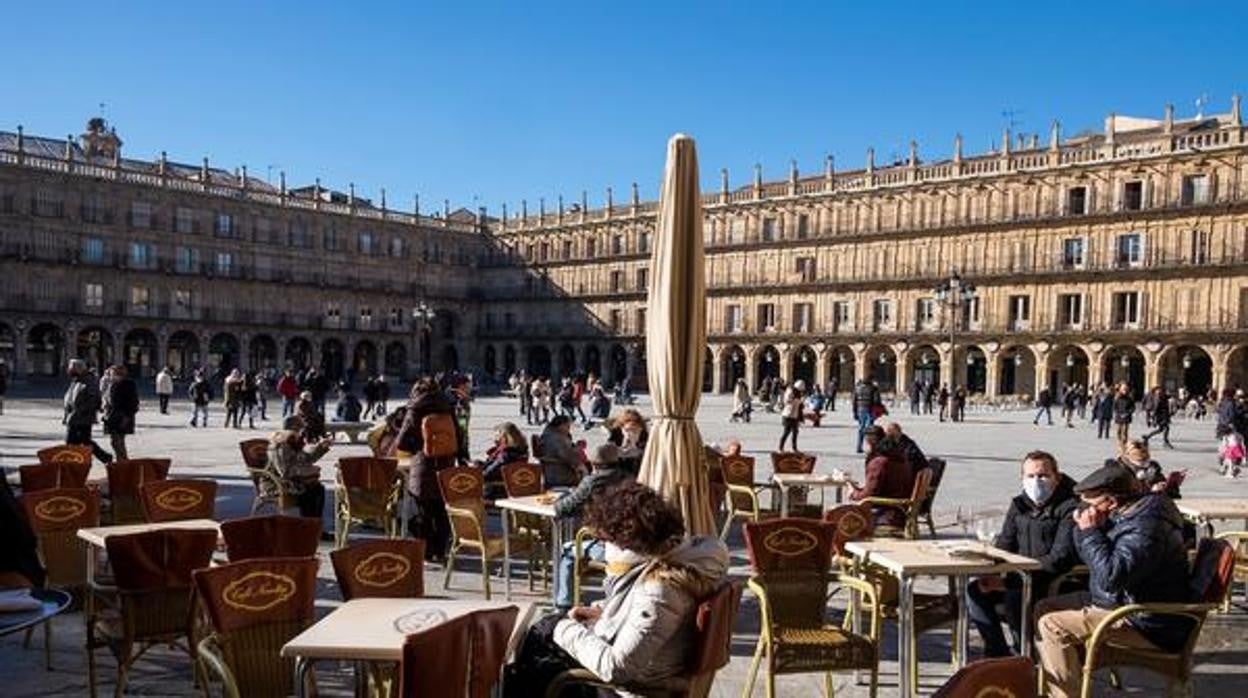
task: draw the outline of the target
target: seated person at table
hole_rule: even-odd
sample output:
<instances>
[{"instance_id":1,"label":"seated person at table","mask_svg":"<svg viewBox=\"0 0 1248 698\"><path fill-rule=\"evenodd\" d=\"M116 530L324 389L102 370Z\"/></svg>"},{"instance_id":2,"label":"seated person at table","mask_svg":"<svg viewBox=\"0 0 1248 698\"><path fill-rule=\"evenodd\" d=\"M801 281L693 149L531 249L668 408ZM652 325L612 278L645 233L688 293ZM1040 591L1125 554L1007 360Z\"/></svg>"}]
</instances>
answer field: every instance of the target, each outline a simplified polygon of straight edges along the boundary
<instances>
[{"instance_id":1,"label":"seated person at table","mask_svg":"<svg viewBox=\"0 0 1248 698\"><path fill-rule=\"evenodd\" d=\"M541 450L540 460L543 466L544 483L546 487L575 486L580 479L582 471L582 453L571 437L572 419L563 414L553 417L544 429L539 439Z\"/></svg>"},{"instance_id":2,"label":"seated person at table","mask_svg":"<svg viewBox=\"0 0 1248 698\"><path fill-rule=\"evenodd\" d=\"M598 492L627 480L631 480L634 476L619 464L619 450L614 444L606 443L599 446L590 458L592 470L572 491L561 496L554 504L555 515L560 519L573 519L582 517L591 500ZM559 562L559 595L556 601L556 608L565 612L572 606L574 565L573 548L575 542L565 543ZM587 542L581 554L595 561L602 561L605 556L605 545L600 541L595 539Z\"/></svg>"},{"instance_id":3,"label":"seated person at table","mask_svg":"<svg viewBox=\"0 0 1248 698\"><path fill-rule=\"evenodd\" d=\"M885 435L893 439L899 444L906 456L907 461L913 473L917 474L920 470L929 467L928 459L916 442L908 435L903 432L901 426L895 422L889 422L884 427Z\"/></svg>"},{"instance_id":4,"label":"seated person at table","mask_svg":"<svg viewBox=\"0 0 1248 698\"><path fill-rule=\"evenodd\" d=\"M521 646L516 663L509 668L505 684L507 696L540 696L553 677L564 670L584 667L606 682L636 686L654 685L685 672L695 647L693 617L698 602L714 591L727 572L728 551L717 538L697 536L685 539L684 525L678 512L649 487L630 481L599 492L590 504L588 524L608 543L606 598L588 607L574 607L566 614L550 614L533 625Z\"/></svg>"},{"instance_id":5,"label":"seated person at table","mask_svg":"<svg viewBox=\"0 0 1248 698\"><path fill-rule=\"evenodd\" d=\"M315 442L320 440L327 434L324 415L317 408L311 392L304 391L299 397L294 413L301 418L301 428L304 439L309 442Z\"/></svg>"},{"instance_id":6,"label":"seated person at table","mask_svg":"<svg viewBox=\"0 0 1248 698\"><path fill-rule=\"evenodd\" d=\"M523 434L513 422L503 422L495 428L494 443L487 451L484 460L476 462L482 470L484 479L488 482L502 482L502 465L520 462L527 462L529 455L527 443Z\"/></svg>"},{"instance_id":7,"label":"seated person at table","mask_svg":"<svg viewBox=\"0 0 1248 698\"><path fill-rule=\"evenodd\" d=\"M1073 479L1060 473L1055 458L1045 451L1033 451L1024 458L1021 467L1022 493L1013 498L1000 532L993 543L998 548L1038 560L1043 567L1032 573L1034 599L1047 597L1050 582L1078 562L1073 540L1074 521L1072 515L1078 503ZM1020 627L1022 598L1021 579L1016 573L1004 577L997 575L982 577L971 582L967 590L970 617L984 642L985 657L1006 657L1011 655L996 608L1003 603L1015 650L1021 646Z\"/></svg>"},{"instance_id":8,"label":"seated person at table","mask_svg":"<svg viewBox=\"0 0 1248 698\"><path fill-rule=\"evenodd\" d=\"M363 408L360 402L352 392L349 385L345 382L339 384L339 398L336 406L334 422L359 422L362 414Z\"/></svg>"},{"instance_id":9,"label":"seated person at table","mask_svg":"<svg viewBox=\"0 0 1248 698\"><path fill-rule=\"evenodd\" d=\"M333 436L325 436L310 446L304 436L306 428L301 416L293 415L284 421L283 430L275 432L271 437L268 455L268 466L282 482L284 490L295 498L302 516L321 519L324 505L325 489L319 480L321 468L313 464L328 452L333 441Z\"/></svg>"},{"instance_id":10,"label":"seated person at table","mask_svg":"<svg viewBox=\"0 0 1248 698\"><path fill-rule=\"evenodd\" d=\"M883 427L872 425L864 430L864 440L866 457L865 482L861 487L853 485L850 494L850 500L857 501L871 497L907 499L912 495L914 477L905 453L899 442L886 436ZM877 526L898 528L905 526L905 515L898 507L873 507Z\"/></svg>"},{"instance_id":11,"label":"seated person at table","mask_svg":"<svg viewBox=\"0 0 1248 698\"><path fill-rule=\"evenodd\" d=\"M649 436L645 420L637 409L625 408L615 419L609 428L609 441L619 447L620 453L621 465L631 471L634 476L639 472L641 461Z\"/></svg>"},{"instance_id":12,"label":"seated person at table","mask_svg":"<svg viewBox=\"0 0 1248 698\"><path fill-rule=\"evenodd\" d=\"M1159 493L1139 493L1131 473L1115 463L1096 470L1074 487L1083 505L1074 515L1076 549L1090 572L1090 591L1067 594L1040 601L1036 608L1040 664L1052 698L1079 695L1084 657L1084 645L1098 624L1112 609L1125 605L1148 602L1189 602L1189 563L1182 536L1182 518L1169 497ZM1113 644L1175 652L1183 646L1194 626L1190 618L1137 614L1108 629L1108 638Z\"/></svg>"}]
</instances>

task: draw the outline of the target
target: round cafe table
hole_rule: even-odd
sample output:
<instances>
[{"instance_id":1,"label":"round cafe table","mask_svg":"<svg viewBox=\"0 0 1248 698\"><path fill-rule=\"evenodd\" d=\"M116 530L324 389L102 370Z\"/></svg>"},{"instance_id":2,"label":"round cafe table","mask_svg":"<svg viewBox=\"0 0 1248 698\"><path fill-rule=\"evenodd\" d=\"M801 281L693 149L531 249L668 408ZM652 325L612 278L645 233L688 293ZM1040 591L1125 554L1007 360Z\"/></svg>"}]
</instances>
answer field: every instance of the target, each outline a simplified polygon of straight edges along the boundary
<instances>
[{"instance_id":1,"label":"round cafe table","mask_svg":"<svg viewBox=\"0 0 1248 698\"><path fill-rule=\"evenodd\" d=\"M31 595L40 600L41 604L40 608L18 611L0 611L0 637L31 628L46 622L66 609L71 604L71 597L69 593L58 589L31 589Z\"/></svg>"}]
</instances>

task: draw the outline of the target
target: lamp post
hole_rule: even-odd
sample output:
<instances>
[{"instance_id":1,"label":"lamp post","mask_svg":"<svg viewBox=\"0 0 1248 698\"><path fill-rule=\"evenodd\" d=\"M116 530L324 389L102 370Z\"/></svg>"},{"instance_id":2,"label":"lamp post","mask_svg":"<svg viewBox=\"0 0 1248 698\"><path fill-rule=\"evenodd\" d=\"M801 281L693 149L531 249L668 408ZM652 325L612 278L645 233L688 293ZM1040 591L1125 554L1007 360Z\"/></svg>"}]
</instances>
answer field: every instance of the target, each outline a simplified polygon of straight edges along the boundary
<instances>
[{"instance_id":1,"label":"lamp post","mask_svg":"<svg viewBox=\"0 0 1248 698\"><path fill-rule=\"evenodd\" d=\"M951 362L951 373L956 374L956 336L957 314L963 303L972 300L976 297L976 289L974 285L962 279L955 267L951 269L950 277L937 284L933 290L936 300L941 306L943 310L948 310L948 326ZM955 375L951 375L947 378L951 390L956 382Z\"/></svg>"},{"instance_id":2,"label":"lamp post","mask_svg":"<svg viewBox=\"0 0 1248 698\"><path fill-rule=\"evenodd\" d=\"M425 354L425 337L429 327L429 322L434 316L436 311L422 300L412 309L412 318L416 333L417 345L418 377L423 376L426 371L427 358Z\"/></svg>"}]
</instances>

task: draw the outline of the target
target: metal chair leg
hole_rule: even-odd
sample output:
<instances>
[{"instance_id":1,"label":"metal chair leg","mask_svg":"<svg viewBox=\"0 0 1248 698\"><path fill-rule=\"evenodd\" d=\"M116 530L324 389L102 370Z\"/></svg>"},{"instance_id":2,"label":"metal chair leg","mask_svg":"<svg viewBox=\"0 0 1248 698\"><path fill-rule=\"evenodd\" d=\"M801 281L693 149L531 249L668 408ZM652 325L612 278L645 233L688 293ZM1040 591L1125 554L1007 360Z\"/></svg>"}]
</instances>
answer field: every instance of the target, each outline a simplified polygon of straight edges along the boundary
<instances>
[{"instance_id":1,"label":"metal chair leg","mask_svg":"<svg viewBox=\"0 0 1248 698\"><path fill-rule=\"evenodd\" d=\"M52 664L51 646L52 642L52 619L50 618L43 623L45 666L46 670L50 671L53 669Z\"/></svg>"},{"instance_id":2,"label":"metal chair leg","mask_svg":"<svg viewBox=\"0 0 1248 698\"><path fill-rule=\"evenodd\" d=\"M444 582L444 590L451 590L450 584L455 558L458 548L458 544L452 544L447 556L445 563L446 566Z\"/></svg>"},{"instance_id":3,"label":"metal chair leg","mask_svg":"<svg viewBox=\"0 0 1248 698\"><path fill-rule=\"evenodd\" d=\"M743 693L743 698L749 698L752 694L760 664L763 650L764 639L761 636L756 647L756 651L750 665Z\"/></svg>"},{"instance_id":4,"label":"metal chair leg","mask_svg":"<svg viewBox=\"0 0 1248 698\"><path fill-rule=\"evenodd\" d=\"M483 590L486 602L490 600L490 584L489 559L486 554L486 550L482 546L481 553L481 571L483 583Z\"/></svg>"}]
</instances>

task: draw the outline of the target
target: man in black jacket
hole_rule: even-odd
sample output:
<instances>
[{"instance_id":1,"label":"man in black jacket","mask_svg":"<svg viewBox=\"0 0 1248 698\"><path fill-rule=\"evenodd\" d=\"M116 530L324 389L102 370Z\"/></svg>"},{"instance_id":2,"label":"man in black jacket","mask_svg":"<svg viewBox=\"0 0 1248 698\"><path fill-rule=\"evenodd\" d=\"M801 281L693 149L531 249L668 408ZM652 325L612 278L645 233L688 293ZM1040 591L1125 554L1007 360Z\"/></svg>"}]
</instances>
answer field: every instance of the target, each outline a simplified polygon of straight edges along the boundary
<instances>
[{"instance_id":1,"label":"man in black jacket","mask_svg":"<svg viewBox=\"0 0 1248 698\"><path fill-rule=\"evenodd\" d=\"M571 492L563 495L554 503L555 516L560 519L571 519L583 516L586 507L597 492L633 478L632 473L620 463L619 449L613 442L599 445L590 459L592 469ZM558 609L566 610L573 606L574 543L566 543L559 559L559 595L555 602ZM605 545L596 539L587 543L580 554L595 560L605 560Z\"/></svg>"},{"instance_id":2,"label":"man in black jacket","mask_svg":"<svg viewBox=\"0 0 1248 698\"><path fill-rule=\"evenodd\" d=\"M1139 494L1134 486L1135 475L1121 465L1111 464L1096 470L1075 487L1085 506L1074 514L1076 548L1090 571L1090 591L1068 594L1045 600L1037 604L1039 657L1050 697L1063 698L1079 693L1083 664L1083 646L1097 626L1114 608L1135 603L1189 601L1191 595L1189 565L1182 534L1182 518L1169 497L1158 493ZM1136 614L1108 630L1108 638L1116 645L1173 652L1182 647L1193 627L1192 620L1183 617Z\"/></svg>"},{"instance_id":3,"label":"man in black jacket","mask_svg":"<svg viewBox=\"0 0 1248 698\"><path fill-rule=\"evenodd\" d=\"M1042 599L1047 593L1050 582L1057 576L1067 571L1078 561L1073 542L1074 521L1072 515L1078 503L1074 490L1075 482L1068 476L1060 473L1056 459L1045 451L1032 451L1022 461L1022 493L1013 498L1001 531L993 543L996 547L1038 560L1043 567L1032 573L1034 596ZM1005 606L1007 622L1012 632L1014 649L1021 648L1020 621L1023 614L1021 580L1015 573L1005 577L997 576L982 577L971 582L968 588L969 614L983 640L986 657L1005 657L1011 655L996 608L1000 603Z\"/></svg>"}]
</instances>

